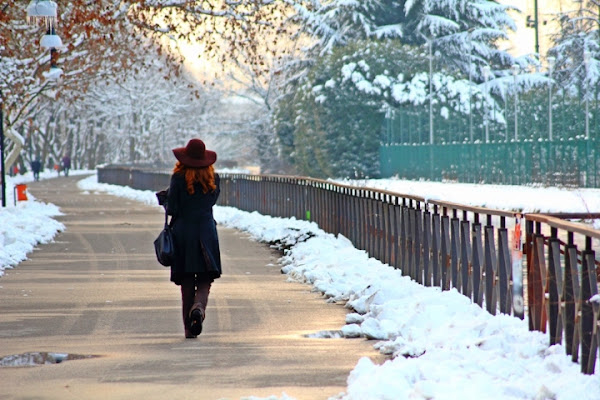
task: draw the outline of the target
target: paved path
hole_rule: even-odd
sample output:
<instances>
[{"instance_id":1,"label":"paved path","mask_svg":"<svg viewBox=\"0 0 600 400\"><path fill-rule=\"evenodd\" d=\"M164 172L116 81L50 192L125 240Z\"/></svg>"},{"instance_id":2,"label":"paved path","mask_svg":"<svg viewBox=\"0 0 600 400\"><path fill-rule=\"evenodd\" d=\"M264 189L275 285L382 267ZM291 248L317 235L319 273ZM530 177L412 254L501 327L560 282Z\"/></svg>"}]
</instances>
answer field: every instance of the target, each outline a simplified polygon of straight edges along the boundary
<instances>
[{"instance_id":1,"label":"paved path","mask_svg":"<svg viewBox=\"0 0 600 400\"><path fill-rule=\"evenodd\" d=\"M279 255L266 246L251 241L241 232L219 226L224 276L213 284L204 331L197 340L184 339L181 321L179 288L168 281L168 270L154 260L152 241L162 225L161 209L103 194L86 194L79 191L75 182L83 177L63 177L29 184L29 189L38 199L58 205L65 215L58 218L67 228L49 244L38 247L26 261L0 278L0 357L31 352L53 352L96 357L38 366L0 368L0 399L238 399L248 396L281 396L283 392L298 399L325 399L344 390L347 376L362 355L381 360L370 342L360 339L313 339L304 335L322 330L337 330L343 325L346 311L342 306L327 303L307 285L286 282L276 265Z\"/></svg>"}]
</instances>

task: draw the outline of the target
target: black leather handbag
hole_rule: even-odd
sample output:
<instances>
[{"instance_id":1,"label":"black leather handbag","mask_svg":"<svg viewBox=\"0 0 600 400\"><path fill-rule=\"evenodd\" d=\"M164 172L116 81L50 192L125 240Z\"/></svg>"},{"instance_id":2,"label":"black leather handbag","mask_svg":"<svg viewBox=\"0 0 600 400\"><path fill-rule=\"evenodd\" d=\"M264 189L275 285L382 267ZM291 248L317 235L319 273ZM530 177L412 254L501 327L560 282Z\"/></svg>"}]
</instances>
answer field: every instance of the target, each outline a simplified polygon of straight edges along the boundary
<instances>
[{"instance_id":1,"label":"black leather handbag","mask_svg":"<svg viewBox=\"0 0 600 400\"><path fill-rule=\"evenodd\" d=\"M175 251L173 238L171 228L168 223L168 216L167 211L165 206L165 220L164 227L154 242L155 251L158 262L163 266L168 267L172 265L174 258Z\"/></svg>"}]
</instances>

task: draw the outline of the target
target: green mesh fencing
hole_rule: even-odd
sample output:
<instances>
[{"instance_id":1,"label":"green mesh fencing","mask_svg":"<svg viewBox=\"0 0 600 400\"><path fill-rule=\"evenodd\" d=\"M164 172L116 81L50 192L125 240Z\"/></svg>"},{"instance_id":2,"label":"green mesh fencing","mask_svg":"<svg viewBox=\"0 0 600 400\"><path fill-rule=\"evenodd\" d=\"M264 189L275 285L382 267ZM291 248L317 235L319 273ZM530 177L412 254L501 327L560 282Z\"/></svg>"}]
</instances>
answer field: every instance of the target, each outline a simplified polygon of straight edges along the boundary
<instances>
[{"instance_id":1,"label":"green mesh fencing","mask_svg":"<svg viewBox=\"0 0 600 400\"><path fill-rule=\"evenodd\" d=\"M600 143L592 139L575 139L562 141L552 141L542 140L538 141L427 145L423 144L385 144L380 148L381 177L396 177L409 179L428 179L438 181L445 180L471 183L516 184L538 184L577 187L600 187Z\"/></svg>"},{"instance_id":2,"label":"green mesh fencing","mask_svg":"<svg viewBox=\"0 0 600 400\"><path fill-rule=\"evenodd\" d=\"M600 100L583 101L582 96L567 96L564 91L553 90L552 95L546 88L538 88L497 100L495 108L476 99L459 107L450 100L444 105L436 103L431 106L431 123L429 104L390 108L386 115L380 138L382 145L380 152L381 176L386 177L395 176L412 179L450 180L473 183L522 184L536 184L587 187L600 187L599 167L600 159ZM592 99L598 99L600 95L597 90Z\"/></svg>"}]
</instances>

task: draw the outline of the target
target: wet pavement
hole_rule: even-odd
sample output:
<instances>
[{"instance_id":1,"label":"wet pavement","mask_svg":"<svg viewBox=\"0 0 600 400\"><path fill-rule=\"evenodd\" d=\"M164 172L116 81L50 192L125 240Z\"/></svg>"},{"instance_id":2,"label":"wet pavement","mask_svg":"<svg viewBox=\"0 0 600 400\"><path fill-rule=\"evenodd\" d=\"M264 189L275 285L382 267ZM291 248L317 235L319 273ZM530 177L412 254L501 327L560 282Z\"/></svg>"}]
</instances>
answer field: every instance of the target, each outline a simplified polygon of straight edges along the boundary
<instances>
[{"instance_id":1,"label":"wet pavement","mask_svg":"<svg viewBox=\"0 0 600 400\"><path fill-rule=\"evenodd\" d=\"M57 204L65 215L57 217L67 228L51 243L39 246L27 260L0 278L0 394L1 399L238 399L248 396L263 397L286 394L297 399L325 399L345 390L347 376L361 356L368 356L377 361L383 360L368 341L361 339L340 339L335 333L342 327L347 310L342 305L328 303L307 285L287 282L277 265L279 254L266 246L252 241L242 232L219 226L224 276L213 284L203 334L196 339L185 339L181 320L179 288L169 281L169 270L159 265L154 258L152 243L164 223L162 209L104 194L85 194L75 184L81 177L65 177L28 184L30 190L39 200ZM331 335L314 335L322 330Z\"/></svg>"}]
</instances>

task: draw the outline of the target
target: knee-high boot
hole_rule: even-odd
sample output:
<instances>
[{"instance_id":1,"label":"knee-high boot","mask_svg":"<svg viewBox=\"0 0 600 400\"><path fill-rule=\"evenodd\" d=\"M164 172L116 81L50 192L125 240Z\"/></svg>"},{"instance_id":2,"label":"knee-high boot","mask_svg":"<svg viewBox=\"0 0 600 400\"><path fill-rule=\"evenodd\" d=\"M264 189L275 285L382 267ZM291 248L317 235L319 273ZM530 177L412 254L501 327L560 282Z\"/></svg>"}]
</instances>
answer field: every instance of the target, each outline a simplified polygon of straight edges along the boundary
<instances>
[{"instance_id":1,"label":"knee-high boot","mask_svg":"<svg viewBox=\"0 0 600 400\"><path fill-rule=\"evenodd\" d=\"M182 314L185 333L186 338L190 338L195 337L189 330L190 322L189 318L191 310L195 300L195 284L193 276L191 279L187 279L182 280L181 284L182 304Z\"/></svg>"},{"instance_id":2,"label":"knee-high boot","mask_svg":"<svg viewBox=\"0 0 600 400\"><path fill-rule=\"evenodd\" d=\"M197 282L195 292L193 303L192 310L199 309L202 313L203 319L205 318L207 305L211 286L211 282Z\"/></svg>"}]
</instances>

